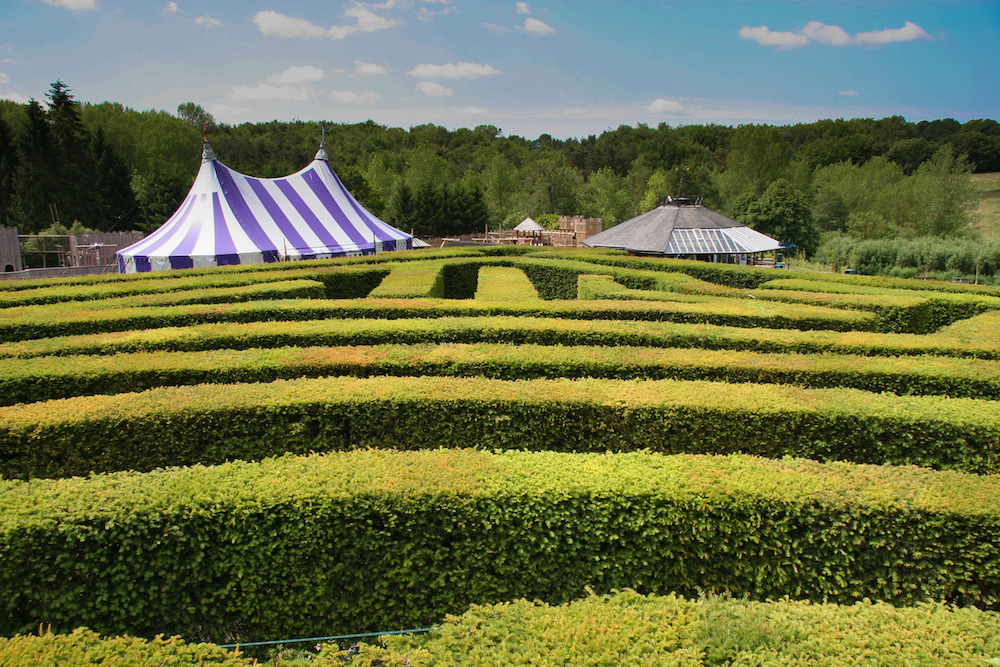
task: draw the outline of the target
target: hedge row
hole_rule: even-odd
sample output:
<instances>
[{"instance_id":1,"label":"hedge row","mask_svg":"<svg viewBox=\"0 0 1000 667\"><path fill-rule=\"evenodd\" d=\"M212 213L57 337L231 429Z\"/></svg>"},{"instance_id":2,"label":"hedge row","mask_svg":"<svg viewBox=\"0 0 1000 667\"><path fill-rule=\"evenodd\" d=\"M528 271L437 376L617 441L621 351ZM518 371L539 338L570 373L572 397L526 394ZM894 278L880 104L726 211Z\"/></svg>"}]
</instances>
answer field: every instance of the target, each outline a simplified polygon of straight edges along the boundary
<instances>
[{"instance_id":1,"label":"hedge row","mask_svg":"<svg viewBox=\"0 0 1000 667\"><path fill-rule=\"evenodd\" d=\"M1000 614L926 603L908 609L877 602L863 601L850 606L786 600L763 602L708 596L693 601L672 595L644 595L628 590L611 595L587 597L561 606L523 600L487 606L477 605L428 634L381 637L382 646L370 641L360 647L359 658L388 665L536 665L540 666L669 665L677 667L728 667L738 665L766 667L824 667L908 665L926 667L952 666L983 667L986 660L1000 657ZM329 646L315 660L317 667L332 667L345 653Z\"/></svg>"},{"instance_id":2,"label":"hedge row","mask_svg":"<svg viewBox=\"0 0 1000 667\"><path fill-rule=\"evenodd\" d=\"M260 664L253 660L242 657L238 651L224 650L213 644L186 643L178 637L165 638L160 636L150 640L129 636L104 637L86 628L78 628L67 634L57 634L47 630L31 635L18 635L11 638L0 638L0 665L7 667L92 667L97 664L103 667L252 667Z\"/></svg>"},{"instance_id":3,"label":"hedge row","mask_svg":"<svg viewBox=\"0 0 1000 667\"><path fill-rule=\"evenodd\" d=\"M824 667L887 665L982 667L988 659L1000 657L1000 613L929 603L901 609L881 602L862 601L851 606L786 600L761 602L709 595L693 601L674 595L643 595L629 589L609 595L592 595L561 605L523 599L492 605L474 605L460 616L450 616L430 634L388 635L362 643L354 660L363 665L427 667L434 665L533 665L544 667L650 664L683 667L729 667L733 665ZM174 638L151 641L126 637L103 638L92 631L79 629L70 634L20 635L0 642L0 663L12 667L88 667L98 661L106 667L144 667L153 663L166 667L195 667L199 665L258 665L209 644L191 645ZM309 644L294 644L307 649L314 667L340 667L351 657L337 644L322 644L318 654Z\"/></svg>"},{"instance_id":4,"label":"hedge row","mask_svg":"<svg viewBox=\"0 0 1000 667\"><path fill-rule=\"evenodd\" d=\"M13 358L0 365L0 406L88 395L134 392L156 387L210 383L263 382L301 377L349 376L476 376L509 380L545 378L665 379L790 384L807 387L848 387L874 392L993 399L1000 399L1000 361L927 357L887 358L840 355L767 354L749 351L718 351L701 349L481 344L423 344L407 345L253 348L237 352L229 349L188 352L141 352L99 356Z\"/></svg>"},{"instance_id":5,"label":"hedge row","mask_svg":"<svg viewBox=\"0 0 1000 667\"><path fill-rule=\"evenodd\" d=\"M33 305L41 305L81 301L98 301L129 306L163 303L184 303L185 294L208 293L224 294L226 287L238 294L243 287L293 281L311 281L323 284L327 289L312 298L353 298L366 296L389 271L385 268L344 268L335 266L287 268L289 264L284 264L285 269L232 272L224 270L192 275L181 272L171 279L156 277L81 285L77 284L44 284L35 288L12 291L0 291L0 308ZM186 302L197 302L192 296Z\"/></svg>"},{"instance_id":6,"label":"hedge row","mask_svg":"<svg viewBox=\"0 0 1000 667\"><path fill-rule=\"evenodd\" d=\"M672 453L721 453L742 452L775 457L790 455L865 463L912 464L982 473L1000 471L1000 417L995 402L972 399L874 394L852 389L813 389L782 385L756 385L695 381L537 380L511 381L477 378L423 377L332 377L260 383L159 388L139 393L81 397L0 408L0 474L12 478L84 475L92 471L147 470L162 466L215 463L234 458L256 459L286 452L330 451L372 446L424 449L451 443L473 443L482 447L575 452L650 450Z\"/></svg>"},{"instance_id":7,"label":"hedge row","mask_svg":"<svg viewBox=\"0 0 1000 667\"><path fill-rule=\"evenodd\" d=\"M5 634L29 631L43 623L60 632L83 625L106 634L179 634L212 640L299 637L430 625L471 605L523 598L559 603L582 596L586 585L601 593L630 586L641 592L726 592L759 600L779 597L848 603L869 597L904 606L931 599L994 608L1000 594L1000 481L996 478L891 466L879 467L746 457L664 456L646 453L601 455L453 450L406 452L368 450L336 455L299 457L70 479L0 482L0 629Z\"/></svg>"},{"instance_id":8,"label":"hedge row","mask_svg":"<svg viewBox=\"0 0 1000 667\"><path fill-rule=\"evenodd\" d=\"M441 343L497 343L576 346L587 345L689 348L783 353L829 353L868 356L896 356L929 355L991 359L1000 358L1000 326L991 334L984 319L989 313L952 326L946 332L926 335L892 334L731 327L702 324L616 320L557 319L546 317L450 317L403 319L356 319L288 321L284 318L250 323L231 322L34 339L0 344L0 358L27 358L49 355L107 354L153 350L180 351L262 348L266 347ZM488 305L486 310L504 310L497 302ZM982 327L984 333L971 330Z\"/></svg>"},{"instance_id":9,"label":"hedge row","mask_svg":"<svg viewBox=\"0 0 1000 667\"><path fill-rule=\"evenodd\" d=\"M493 316L502 315L607 320L636 320L702 323L742 327L846 331L871 330L874 318L871 313L848 311L809 305L732 299L718 299L710 303L595 301L484 302L471 299L372 299L316 300L290 299L214 305L195 305L104 309L96 302L0 309L0 341L15 341L60 336L191 325L216 322L255 322L273 320L287 321L344 318L436 318L448 316ZM473 295L477 281L471 280Z\"/></svg>"},{"instance_id":10,"label":"hedge row","mask_svg":"<svg viewBox=\"0 0 1000 667\"><path fill-rule=\"evenodd\" d=\"M806 279L783 279L768 282L761 286L762 293L771 292L792 291L800 295L811 292L829 294L853 295L855 299L866 296L891 302L893 298L909 299L923 297L930 302L927 325L929 331L981 313L1000 309L1000 297L981 294L945 292L930 290L880 288L871 286ZM917 334L923 331L912 331Z\"/></svg>"}]
</instances>

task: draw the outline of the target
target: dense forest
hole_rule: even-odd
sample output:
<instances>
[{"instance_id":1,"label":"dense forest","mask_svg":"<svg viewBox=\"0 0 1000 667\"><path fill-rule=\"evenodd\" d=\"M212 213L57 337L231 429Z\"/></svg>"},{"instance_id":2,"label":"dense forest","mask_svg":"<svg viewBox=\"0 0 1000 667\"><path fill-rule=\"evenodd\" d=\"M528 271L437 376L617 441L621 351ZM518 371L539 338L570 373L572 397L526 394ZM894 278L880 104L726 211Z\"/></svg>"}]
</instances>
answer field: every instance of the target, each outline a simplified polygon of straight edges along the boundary
<instances>
[{"instance_id":1,"label":"dense forest","mask_svg":"<svg viewBox=\"0 0 1000 667\"><path fill-rule=\"evenodd\" d=\"M1000 124L987 118L961 123L953 119L913 122L894 116L881 119L824 120L787 126L749 125L626 126L578 139L508 137L492 125L450 130L432 124L393 129L370 121L358 124L326 123L326 146L332 166L362 203L389 223L427 238L513 225L529 215L550 225L560 213L602 217L606 228L656 206L663 194L703 194L707 206L791 244L809 256L847 244L889 240L898 246L921 239L969 240L977 194L968 177L973 172L1000 172ZM255 177L288 175L309 163L320 144L321 123L300 121L229 125L218 123L196 103L182 104L175 112L134 110L117 103L79 103L64 82L56 81L43 100L20 104L0 99L0 224L28 233L74 226L98 230L155 229L176 209L198 172L203 126L218 157L228 166Z\"/></svg>"}]
</instances>

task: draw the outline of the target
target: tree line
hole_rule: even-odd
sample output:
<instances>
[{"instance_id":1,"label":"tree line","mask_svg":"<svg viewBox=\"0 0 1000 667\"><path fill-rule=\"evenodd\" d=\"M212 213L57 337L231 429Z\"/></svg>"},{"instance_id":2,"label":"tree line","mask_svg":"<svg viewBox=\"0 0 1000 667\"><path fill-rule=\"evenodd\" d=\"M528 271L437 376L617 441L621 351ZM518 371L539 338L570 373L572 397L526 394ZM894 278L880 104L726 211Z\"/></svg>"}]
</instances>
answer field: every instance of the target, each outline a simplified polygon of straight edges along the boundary
<instances>
[{"instance_id":1,"label":"tree line","mask_svg":"<svg viewBox=\"0 0 1000 667\"><path fill-rule=\"evenodd\" d=\"M703 194L707 206L813 255L823 240L838 235L859 239L967 236L976 199L968 174L1000 171L1000 124L990 119L911 122L894 115L883 119L836 119L784 126L758 125L623 126L584 138L560 140L545 134L535 139L505 134L493 125L451 130L431 124L402 129L367 123L326 125L326 147L332 165L346 185L365 206L391 224L421 236L448 235L514 225L528 215L550 225L561 214L603 217L606 228L657 206L663 194ZM201 106L189 101L172 113L157 110L137 111L114 102L80 103L64 82L56 81L43 102L0 101L0 223L30 234L51 228L54 222L97 230L155 229L175 211L198 171L203 126L218 157L233 169L257 177L285 176L306 166L318 148L321 130L318 122L217 123Z\"/></svg>"}]
</instances>

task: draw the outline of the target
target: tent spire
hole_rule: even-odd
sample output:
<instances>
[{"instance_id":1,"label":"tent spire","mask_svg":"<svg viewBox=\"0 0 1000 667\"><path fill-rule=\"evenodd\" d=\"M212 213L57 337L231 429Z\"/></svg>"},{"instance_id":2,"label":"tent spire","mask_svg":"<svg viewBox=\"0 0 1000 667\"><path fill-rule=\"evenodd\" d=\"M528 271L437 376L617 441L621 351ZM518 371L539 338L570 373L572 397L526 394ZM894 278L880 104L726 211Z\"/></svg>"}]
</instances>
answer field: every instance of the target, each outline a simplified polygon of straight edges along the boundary
<instances>
[{"instance_id":1,"label":"tent spire","mask_svg":"<svg viewBox=\"0 0 1000 667\"><path fill-rule=\"evenodd\" d=\"M318 160L328 161L328 156L325 147L325 143L326 127L325 122L322 122L322 129L321 142L320 147L313 159Z\"/></svg>"},{"instance_id":2,"label":"tent spire","mask_svg":"<svg viewBox=\"0 0 1000 667\"><path fill-rule=\"evenodd\" d=\"M203 148L202 163L217 160L217 159L207 139L207 122L203 121Z\"/></svg>"}]
</instances>

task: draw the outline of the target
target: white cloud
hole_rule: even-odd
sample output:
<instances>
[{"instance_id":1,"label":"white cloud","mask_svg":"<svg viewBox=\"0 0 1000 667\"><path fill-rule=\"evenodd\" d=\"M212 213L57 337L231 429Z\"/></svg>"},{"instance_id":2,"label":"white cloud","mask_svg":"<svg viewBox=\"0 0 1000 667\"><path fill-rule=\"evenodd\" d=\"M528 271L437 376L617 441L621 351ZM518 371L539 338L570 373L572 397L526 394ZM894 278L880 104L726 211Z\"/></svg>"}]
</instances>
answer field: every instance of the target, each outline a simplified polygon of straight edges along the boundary
<instances>
[{"instance_id":1,"label":"white cloud","mask_svg":"<svg viewBox=\"0 0 1000 667\"><path fill-rule=\"evenodd\" d=\"M10 83L11 79L10 76L5 73L1 72L0 73L0 85Z\"/></svg>"},{"instance_id":2,"label":"white cloud","mask_svg":"<svg viewBox=\"0 0 1000 667\"><path fill-rule=\"evenodd\" d=\"M235 101L247 101L278 100L300 102L306 102L313 96L314 90L307 86L277 85L269 83L263 83L256 86L234 86L230 98Z\"/></svg>"},{"instance_id":3,"label":"white cloud","mask_svg":"<svg viewBox=\"0 0 1000 667\"><path fill-rule=\"evenodd\" d=\"M164 10L167 13L177 13L179 10L177 3L173 1L168 2Z\"/></svg>"},{"instance_id":4,"label":"white cloud","mask_svg":"<svg viewBox=\"0 0 1000 667\"><path fill-rule=\"evenodd\" d=\"M537 19L529 17L524 21L524 30L530 33L540 35L548 35L553 34L557 31L547 24Z\"/></svg>"},{"instance_id":5,"label":"white cloud","mask_svg":"<svg viewBox=\"0 0 1000 667\"><path fill-rule=\"evenodd\" d=\"M530 15L532 12L528 3L526 2L516 2L515 4L517 13L520 14Z\"/></svg>"},{"instance_id":6,"label":"white cloud","mask_svg":"<svg viewBox=\"0 0 1000 667\"><path fill-rule=\"evenodd\" d=\"M421 0L425 4L421 6L418 12L418 19L425 21L429 21L438 16L444 16L459 11L452 0ZM438 5L439 9L431 9L428 5Z\"/></svg>"},{"instance_id":7,"label":"white cloud","mask_svg":"<svg viewBox=\"0 0 1000 667\"><path fill-rule=\"evenodd\" d=\"M446 88L435 82L431 81L421 81L416 86L416 90L423 93L428 96L453 96L453 90L449 88Z\"/></svg>"},{"instance_id":8,"label":"white cloud","mask_svg":"<svg viewBox=\"0 0 1000 667\"><path fill-rule=\"evenodd\" d=\"M405 73L417 78L433 79L437 78L454 79L475 79L483 76L498 75L503 73L490 65L483 65L463 62L456 64L448 64L442 65L420 64Z\"/></svg>"},{"instance_id":9,"label":"white cloud","mask_svg":"<svg viewBox=\"0 0 1000 667\"><path fill-rule=\"evenodd\" d=\"M744 26L739 32L740 38L756 41L763 46L777 46L781 50L795 48L806 45L809 41L807 37L799 33L772 31L766 26L760 26L754 27Z\"/></svg>"},{"instance_id":10,"label":"white cloud","mask_svg":"<svg viewBox=\"0 0 1000 667\"><path fill-rule=\"evenodd\" d=\"M452 107L451 112L457 115L464 116L482 116L489 113L489 109L485 107L468 106L466 107Z\"/></svg>"},{"instance_id":11,"label":"white cloud","mask_svg":"<svg viewBox=\"0 0 1000 667\"><path fill-rule=\"evenodd\" d=\"M860 93L852 89L853 90L842 90L838 91L838 95L847 96L858 96L861 94Z\"/></svg>"},{"instance_id":12,"label":"white cloud","mask_svg":"<svg viewBox=\"0 0 1000 667\"><path fill-rule=\"evenodd\" d=\"M355 61L356 71L359 75L383 75L388 73L388 68L384 66L373 63L368 63L358 60Z\"/></svg>"},{"instance_id":13,"label":"white cloud","mask_svg":"<svg viewBox=\"0 0 1000 667\"><path fill-rule=\"evenodd\" d=\"M921 39L930 39L930 36L924 29L912 22L906 21L903 28L895 29L886 29L878 31L864 32L856 34L854 39L857 43L865 45L877 45L895 42L910 41Z\"/></svg>"},{"instance_id":14,"label":"white cloud","mask_svg":"<svg viewBox=\"0 0 1000 667\"><path fill-rule=\"evenodd\" d=\"M288 16L269 10L257 12L253 20L262 34L290 38L312 38L326 36L338 40L360 32L372 32L390 28L400 24L399 20L386 18L374 12L369 8L382 9L391 9L395 3L390 0L379 5L367 5L357 3L345 10L344 17L356 19L356 25L334 26L326 29L307 20Z\"/></svg>"},{"instance_id":15,"label":"white cloud","mask_svg":"<svg viewBox=\"0 0 1000 667\"><path fill-rule=\"evenodd\" d=\"M679 113L683 111L682 105L676 101L664 98L657 98L644 107L647 112L657 114L662 114Z\"/></svg>"},{"instance_id":16,"label":"white cloud","mask_svg":"<svg viewBox=\"0 0 1000 667\"><path fill-rule=\"evenodd\" d=\"M844 29L838 26L828 25L818 21L810 21L805 26L803 30L804 36L814 42L838 46L843 46L851 43L851 37Z\"/></svg>"},{"instance_id":17,"label":"white cloud","mask_svg":"<svg viewBox=\"0 0 1000 667\"><path fill-rule=\"evenodd\" d=\"M357 19L356 31L364 32L373 32L393 27L399 24L399 20L385 18L374 13L359 3L345 10L345 16ZM386 3L383 7L391 8L392 3ZM335 30L331 27L331 31Z\"/></svg>"},{"instance_id":18,"label":"white cloud","mask_svg":"<svg viewBox=\"0 0 1000 667\"><path fill-rule=\"evenodd\" d=\"M328 34L325 29L306 20L287 16L273 11L268 10L259 12L252 18L262 34L289 38L314 37L320 37Z\"/></svg>"},{"instance_id":19,"label":"white cloud","mask_svg":"<svg viewBox=\"0 0 1000 667\"><path fill-rule=\"evenodd\" d=\"M745 26L738 32L741 38L756 41L763 46L777 46L779 51L797 48L811 43L824 44L832 46L876 46L889 43L932 38L924 29L912 22L906 21L903 28L864 32L858 33L852 36L840 26L830 25L817 21L810 21L798 32L788 31L784 32L772 31L766 26Z\"/></svg>"},{"instance_id":20,"label":"white cloud","mask_svg":"<svg viewBox=\"0 0 1000 667\"><path fill-rule=\"evenodd\" d=\"M375 104L381 97L376 93L371 91L367 91L363 93L356 93L352 91L330 91L330 97L333 101L345 104Z\"/></svg>"},{"instance_id":21,"label":"white cloud","mask_svg":"<svg viewBox=\"0 0 1000 667\"><path fill-rule=\"evenodd\" d=\"M46 4L56 7L60 7L72 10L73 11L92 10L96 9L96 5L95 0L44 0Z\"/></svg>"},{"instance_id":22,"label":"white cloud","mask_svg":"<svg viewBox=\"0 0 1000 667\"><path fill-rule=\"evenodd\" d=\"M20 94L16 93L0 93L0 99L10 100L18 104L26 104L29 102L29 98Z\"/></svg>"},{"instance_id":23,"label":"white cloud","mask_svg":"<svg viewBox=\"0 0 1000 667\"><path fill-rule=\"evenodd\" d=\"M324 77L324 73L321 69L309 65L305 66L293 66L278 74L272 75L267 78L268 83L279 85L298 85L318 82Z\"/></svg>"},{"instance_id":24,"label":"white cloud","mask_svg":"<svg viewBox=\"0 0 1000 667\"><path fill-rule=\"evenodd\" d=\"M206 15L207 16L196 17L195 22L199 25L210 28L215 28L219 27L223 25L221 21Z\"/></svg>"}]
</instances>

